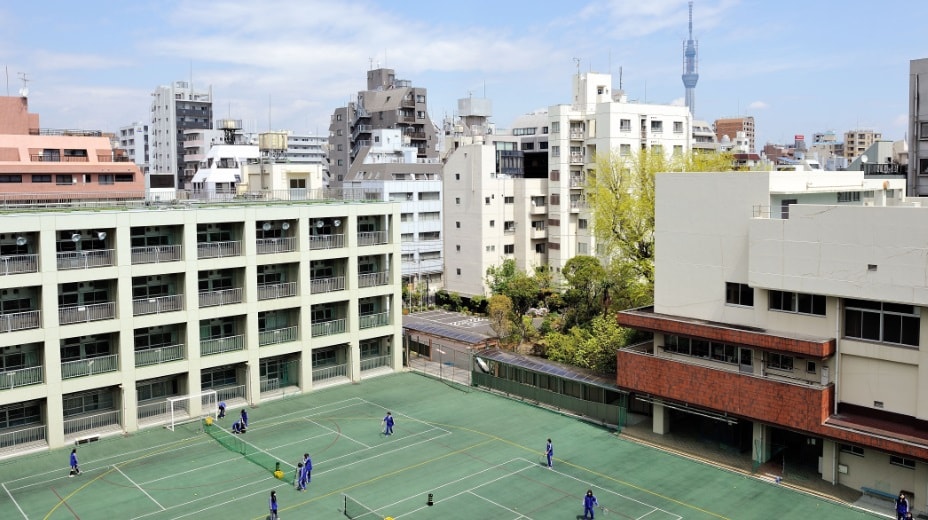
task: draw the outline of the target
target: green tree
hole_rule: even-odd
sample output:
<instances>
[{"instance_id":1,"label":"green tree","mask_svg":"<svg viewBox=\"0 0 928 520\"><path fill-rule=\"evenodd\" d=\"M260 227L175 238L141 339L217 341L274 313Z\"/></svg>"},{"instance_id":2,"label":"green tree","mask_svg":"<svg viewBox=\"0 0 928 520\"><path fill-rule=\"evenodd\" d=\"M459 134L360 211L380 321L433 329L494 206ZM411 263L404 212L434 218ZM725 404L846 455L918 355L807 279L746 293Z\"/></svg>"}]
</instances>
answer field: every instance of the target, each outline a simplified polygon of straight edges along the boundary
<instances>
[{"instance_id":1,"label":"green tree","mask_svg":"<svg viewBox=\"0 0 928 520\"><path fill-rule=\"evenodd\" d=\"M490 326L500 340L510 337L512 326L512 303L508 296L501 294L496 294L489 298L487 306L487 312L490 323Z\"/></svg>"},{"instance_id":2,"label":"green tree","mask_svg":"<svg viewBox=\"0 0 928 520\"><path fill-rule=\"evenodd\" d=\"M596 156L594 170L589 173L586 194L593 216L593 232L600 254L609 260L609 270L616 275L614 289L621 294L619 299L634 306L650 303L653 299L654 265L655 177L658 172L733 171L732 155L727 153L690 153L669 159L662 153L643 150L629 157L623 157L614 149Z\"/></svg>"},{"instance_id":3,"label":"green tree","mask_svg":"<svg viewBox=\"0 0 928 520\"><path fill-rule=\"evenodd\" d=\"M595 315L599 314L604 307L602 298L608 287L606 272L599 259L591 256L575 256L566 262L562 270L566 284L566 288L562 296L566 309L567 326L586 323Z\"/></svg>"},{"instance_id":4,"label":"green tree","mask_svg":"<svg viewBox=\"0 0 928 520\"><path fill-rule=\"evenodd\" d=\"M549 359L604 373L614 373L616 369L616 352L627 343L632 336L632 331L619 326L612 317L595 316L587 327L574 326L566 334L551 332L545 336L546 354Z\"/></svg>"}]
</instances>

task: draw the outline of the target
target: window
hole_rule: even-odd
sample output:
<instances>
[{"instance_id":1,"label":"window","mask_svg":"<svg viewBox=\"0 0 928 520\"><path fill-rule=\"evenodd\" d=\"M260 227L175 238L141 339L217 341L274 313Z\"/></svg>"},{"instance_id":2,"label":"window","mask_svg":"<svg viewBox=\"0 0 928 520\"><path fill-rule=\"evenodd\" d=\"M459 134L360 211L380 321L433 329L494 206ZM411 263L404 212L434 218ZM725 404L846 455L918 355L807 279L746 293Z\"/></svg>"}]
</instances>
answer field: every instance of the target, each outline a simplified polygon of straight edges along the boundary
<instances>
[{"instance_id":1,"label":"window","mask_svg":"<svg viewBox=\"0 0 928 520\"><path fill-rule=\"evenodd\" d=\"M897 456L891 455L889 459L890 464L904 467L910 469L915 469L915 460Z\"/></svg>"},{"instance_id":2,"label":"window","mask_svg":"<svg viewBox=\"0 0 928 520\"><path fill-rule=\"evenodd\" d=\"M589 246L587 243L583 242L578 242L577 245L577 254L580 255L588 255L589 253Z\"/></svg>"},{"instance_id":3,"label":"window","mask_svg":"<svg viewBox=\"0 0 928 520\"><path fill-rule=\"evenodd\" d=\"M52 180L51 175L32 175L31 183L51 183Z\"/></svg>"},{"instance_id":4,"label":"window","mask_svg":"<svg viewBox=\"0 0 928 520\"><path fill-rule=\"evenodd\" d=\"M767 360L767 368L785 371L793 371L793 357L791 356L775 353L769 353Z\"/></svg>"},{"instance_id":5,"label":"window","mask_svg":"<svg viewBox=\"0 0 928 520\"><path fill-rule=\"evenodd\" d=\"M746 284L726 282L726 303L728 304L744 306L753 306L753 289Z\"/></svg>"},{"instance_id":6,"label":"window","mask_svg":"<svg viewBox=\"0 0 928 520\"><path fill-rule=\"evenodd\" d=\"M489 197L485 197L485 205L490 205L491 203L491 198Z\"/></svg>"},{"instance_id":7,"label":"window","mask_svg":"<svg viewBox=\"0 0 928 520\"><path fill-rule=\"evenodd\" d=\"M629 144L620 144L620 156L623 157L627 157L631 155L631 145Z\"/></svg>"},{"instance_id":8,"label":"window","mask_svg":"<svg viewBox=\"0 0 928 520\"><path fill-rule=\"evenodd\" d=\"M460 245L456 245L456 251L459 252L461 251L461 247Z\"/></svg>"},{"instance_id":9,"label":"window","mask_svg":"<svg viewBox=\"0 0 928 520\"><path fill-rule=\"evenodd\" d=\"M813 361L807 361L806 372L810 374L815 374L817 370L816 369L816 363Z\"/></svg>"},{"instance_id":10,"label":"window","mask_svg":"<svg viewBox=\"0 0 928 520\"><path fill-rule=\"evenodd\" d=\"M663 146L659 144L655 144L651 146L651 150L653 154L658 155L663 155Z\"/></svg>"},{"instance_id":11,"label":"window","mask_svg":"<svg viewBox=\"0 0 928 520\"><path fill-rule=\"evenodd\" d=\"M504 204L514 204L514 197L512 196L508 196L504 197Z\"/></svg>"},{"instance_id":12,"label":"window","mask_svg":"<svg viewBox=\"0 0 928 520\"><path fill-rule=\"evenodd\" d=\"M549 180L554 181L559 181L560 176L559 174L559 170L552 170L549 175Z\"/></svg>"},{"instance_id":13,"label":"window","mask_svg":"<svg viewBox=\"0 0 928 520\"><path fill-rule=\"evenodd\" d=\"M460 173L455 173L455 180L460 180Z\"/></svg>"},{"instance_id":14,"label":"window","mask_svg":"<svg viewBox=\"0 0 928 520\"><path fill-rule=\"evenodd\" d=\"M494 252L495 250L495 245L487 245L485 248L486 252Z\"/></svg>"},{"instance_id":15,"label":"window","mask_svg":"<svg viewBox=\"0 0 928 520\"><path fill-rule=\"evenodd\" d=\"M455 224L456 224L456 228L460 229L461 228L461 224L460 221L456 221Z\"/></svg>"},{"instance_id":16,"label":"window","mask_svg":"<svg viewBox=\"0 0 928 520\"><path fill-rule=\"evenodd\" d=\"M656 133L662 133L663 129L663 124L661 120L652 120L650 126L651 132Z\"/></svg>"},{"instance_id":17,"label":"window","mask_svg":"<svg viewBox=\"0 0 928 520\"><path fill-rule=\"evenodd\" d=\"M417 119L425 119L425 111L417 111Z\"/></svg>"},{"instance_id":18,"label":"window","mask_svg":"<svg viewBox=\"0 0 928 520\"><path fill-rule=\"evenodd\" d=\"M539 254L544 254L545 252L545 244L543 243L539 243L535 244L535 252Z\"/></svg>"},{"instance_id":19,"label":"window","mask_svg":"<svg viewBox=\"0 0 928 520\"><path fill-rule=\"evenodd\" d=\"M0 183L22 183L22 175L14 174L5 174L0 176Z\"/></svg>"},{"instance_id":20,"label":"window","mask_svg":"<svg viewBox=\"0 0 928 520\"><path fill-rule=\"evenodd\" d=\"M673 155L676 156L681 156L683 153L683 146L681 145L674 145L673 150Z\"/></svg>"},{"instance_id":21,"label":"window","mask_svg":"<svg viewBox=\"0 0 928 520\"><path fill-rule=\"evenodd\" d=\"M460 205L461 203L461 199L460 197L456 197L455 199L455 203L456 205Z\"/></svg>"},{"instance_id":22,"label":"window","mask_svg":"<svg viewBox=\"0 0 928 520\"><path fill-rule=\"evenodd\" d=\"M783 291L771 290L768 292L769 298L769 306L770 310L825 316L826 314L825 304L826 300L824 295L816 295L805 293L799 293Z\"/></svg>"},{"instance_id":23,"label":"window","mask_svg":"<svg viewBox=\"0 0 928 520\"><path fill-rule=\"evenodd\" d=\"M529 151L534 150L534 143L532 142L523 142L521 146L521 149L525 151Z\"/></svg>"},{"instance_id":24,"label":"window","mask_svg":"<svg viewBox=\"0 0 928 520\"><path fill-rule=\"evenodd\" d=\"M69 174L60 174L56 176L56 185L70 185L74 183L73 176Z\"/></svg>"},{"instance_id":25,"label":"window","mask_svg":"<svg viewBox=\"0 0 928 520\"><path fill-rule=\"evenodd\" d=\"M495 220L490 220L489 223L489 227L493 228L494 226L495 228Z\"/></svg>"},{"instance_id":26,"label":"window","mask_svg":"<svg viewBox=\"0 0 928 520\"><path fill-rule=\"evenodd\" d=\"M461 274L461 269L459 268L456 269L456 273L459 277Z\"/></svg>"},{"instance_id":27,"label":"window","mask_svg":"<svg viewBox=\"0 0 928 520\"><path fill-rule=\"evenodd\" d=\"M560 146L555 145L551 147L551 156L554 157L559 157L560 155Z\"/></svg>"},{"instance_id":28,"label":"window","mask_svg":"<svg viewBox=\"0 0 928 520\"><path fill-rule=\"evenodd\" d=\"M504 254L514 254L514 244L505 244L504 247Z\"/></svg>"},{"instance_id":29,"label":"window","mask_svg":"<svg viewBox=\"0 0 928 520\"><path fill-rule=\"evenodd\" d=\"M98 176L98 180L99 184L104 185L110 185L114 184L114 175L102 174Z\"/></svg>"},{"instance_id":30,"label":"window","mask_svg":"<svg viewBox=\"0 0 928 520\"><path fill-rule=\"evenodd\" d=\"M515 221L504 221L504 231L509 232L514 232L516 228L516 224Z\"/></svg>"},{"instance_id":31,"label":"window","mask_svg":"<svg viewBox=\"0 0 928 520\"><path fill-rule=\"evenodd\" d=\"M619 130L625 132L630 132L631 130L631 120L629 119L620 119L620 126Z\"/></svg>"},{"instance_id":32,"label":"window","mask_svg":"<svg viewBox=\"0 0 928 520\"><path fill-rule=\"evenodd\" d=\"M924 140L928 139L928 122L919 122L919 139Z\"/></svg>"},{"instance_id":33,"label":"window","mask_svg":"<svg viewBox=\"0 0 928 520\"><path fill-rule=\"evenodd\" d=\"M676 133L683 133L683 122L678 121L674 121L676 122L673 122L673 132Z\"/></svg>"},{"instance_id":34,"label":"window","mask_svg":"<svg viewBox=\"0 0 928 520\"><path fill-rule=\"evenodd\" d=\"M781 201L781 219L789 219L789 206L797 203L799 201L796 199L786 199Z\"/></svg>"},{"instance_id":35,"label":"window","mask_svg":"<svg viewBox=\"0 0 928 520\"><path fill-rule=\"evenodd\" d=\"M588 223L587 219L581 219L578 219L578 229L587 229L588 227Z\"/></svg>"},{"instance_id":36,"label":"window","mask_svg":"<svg viewBox=\"0 0 928 520\"><path fill-rule=\"evenodd\" d=\"M844 333L846 337L915 347L919 347L920 323L920 314L918 308L910 305L860 300L846 299L844 303L845 307L845 329Z\"/></svg>"},{"instance_id":37,"label":"window","mask_svg":"<svg viewBox=\"0 0 928 520\"><path fill-rule=\"evenodd\" d=\"M841 453L846 453L854 455L860 457L864 457L864 451L862 447L857 446L845 444L840 444L839 449Z\"/></svg>"},{"instance_id":38,"label":"window","mask_svg":"<svg viewBox=\"0 0 928 520\"><path fill-rule=\"evenodd\" d=\"M861 196L860 192L837 192L837 203L850 202L858 202L861 200Z\"/></svg>"},{"instance_id":39,"label":"window","mask_svg":"<svg viewBox=\"0 0 928 520\"><path fill-rule=\"evenodd\" d=\"M559 122L552 122L550 127L551 131L551 133L559 133Z\"/></svg>"}]
</instances>

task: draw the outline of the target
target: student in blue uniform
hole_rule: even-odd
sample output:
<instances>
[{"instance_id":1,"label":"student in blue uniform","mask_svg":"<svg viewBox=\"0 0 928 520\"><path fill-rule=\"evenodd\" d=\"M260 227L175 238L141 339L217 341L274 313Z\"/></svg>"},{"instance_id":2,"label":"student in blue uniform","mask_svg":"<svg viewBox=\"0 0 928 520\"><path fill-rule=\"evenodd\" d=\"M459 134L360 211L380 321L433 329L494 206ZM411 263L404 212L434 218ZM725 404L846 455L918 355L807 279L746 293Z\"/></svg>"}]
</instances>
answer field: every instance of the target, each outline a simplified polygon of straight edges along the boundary
<instances>
[{"instance_id":1,"label":"student in blue uniform","mask_svg":"<svg viewBox=\"0 0 928 520\"><path fill-rule=\"evenodd\" d=\"M278 505L277 500L276 491L270 491L269 506L270 511L269 520L279 520L278 513Z\"/></svg>"},{"instance_id":2,"label":"student in blue uniform","mask_svg":"<svg viewBox=\"0 0 928 520\"><path fill-rule=\"evenodd\" d=\"M295 474L295 489L299 491L304 491L305 489L304 472L303 468L304 466L302 462L298 462Z\"/></svg>"},{"instance_id":3,"label":"student in blue uniform","mask_svg":"<svg viewBox=\"0 0 928 520\"><path fill-rule=\"evenodd\" d=\"M394 419L391 412L388 411L382 422L384 435L392 435L393 433Z\"/></svg>"},{"instance_id":4,"label":"student in blue uniform","mask_svg":"<svg viewBox=\"0 0 928 520\"><path fill-rule=\"evenodd\" d=\"M226 404L224 401L220 401L218 405L218 419L221 419L225 417Z\"/></svg>"},{"instance_id":5,"label":"student in blue uniform","mask_svg":"<svg viewBox=\"0 0 928 520\"><path fill-rule=\"evenodd\" d=\"M311 459L309 453L304 453L303 465L306 476L306 484L311 483L311 472L313 468Z\"/></svg>"},{"instance_id":6,"label":"student in blue uniform","mask_svg":"<svg viewBox=\"0 0 928 520\"><path fill-rule=\"evenodd\" d=\"M246 410L243 408L241 411L241 419L243 430L247 429L248 425L248 416Z\"/></svg>"},{"instance_id":7,"label":"student in blue uniform","mask_svg":"<svg viewBox=\"0 0 928 520\"><path fill-rule=\"evenodd\" d=\"M583 518L594 519L594 507L598 506L598 502L596 498L593 494L592 490L588 490L583 500L584 509L584 513Z\"/></svg>"},{"instance_id":8,"label":"student in blue uniform","mask_svg":"<svg viewBox=\"0 0 928 520\"><path fill-rule=\"evenodd\" d=\"M899 496L895 501L896 511L897 520L904 520L905 516L909 509L909 503L904 493L901 490Z\"/></svg>"},{"instance_id":9,"label":"student in blue uniform","mask_svg":"<svg viewBox=\"0 0 928 520\"><path fill-rule=\"evenodd\" d=\"M233 434L239 434L244 432L244 430L242 426L241 419L234 421L231 430Z\"/></svg>"},{"instance_id":10,"label":"student in blue uniform","mask_svg":"<svg viewBox=\"0 0 928 520\"><path fill-rule=\"evenodd\" d=\"M80 471L78 465L78 459L76 453L76 448L71 451L70 457L70 468L69 477L73 477L80 474Z\"/></svg>"},{"instance_id":11,"label":"student in blue uniform","mask_svg":"<svg viewBox=\"0 0 928 520\"><path fill-rule=\"evenodd\" d=\"M547 466L549 469L553 468L552 460L554 453L552 440L548 437L545 450L545 454L547 461Z\"/></svg>"}]
</instances>

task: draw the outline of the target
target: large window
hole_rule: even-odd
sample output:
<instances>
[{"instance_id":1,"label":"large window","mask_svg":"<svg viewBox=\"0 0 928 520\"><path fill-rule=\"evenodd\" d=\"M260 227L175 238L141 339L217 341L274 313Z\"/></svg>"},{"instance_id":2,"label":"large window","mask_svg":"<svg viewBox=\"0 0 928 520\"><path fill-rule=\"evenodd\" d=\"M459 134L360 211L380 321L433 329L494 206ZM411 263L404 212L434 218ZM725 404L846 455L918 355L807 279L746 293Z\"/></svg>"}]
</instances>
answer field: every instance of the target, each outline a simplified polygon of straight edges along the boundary
<instances>
[{"instance_id":1,"label":"large window","mask_svg":"<svg viewBox=\"0 0 928 520\"><path fill-rule=\"evenodd\" d=\"M845 307L845 328L844 333L846 337L915 347L919 347L920 321L919 309L911 305L848 299L844 301Z\"/></svg>"},{"instance_id":2,"label":"large window","mask_svg":"<svg viewBox=\"0 0 928 520\"><path fill-rule=\"evenodd\" d=\"M794 364L793 365L794 358L791 356L775 353L769 353L767 360L767 368L785 371L792 371Z\"/></svg>"},{"instance_id":3,"label":"large window","mask_svg":"<svg viewBox=\"0 0 928 520\"><path fill-rule=\"evenodd\" d=\"M784 291L769 290L769 308L772 310L826 316L825 296Z\"/></svg>"},{"instance_id":4,"label":"large window","mask_svg":"<svg viewBox=\"0 0 928 520\"><path fill-rule=\"evenodd\" d=\"M734 364L738 364L739 360L739 355L742 349L734 345L717 342L711 342L707 340L683 337L674 335L667 335L665 338L664 351L690 356L709 359L725 363ZM746 355L749 358L751 352L745 349Z\"/></svg>"},{"instance_id":5,"label":"large window","mask_svg":"<svg viewBox=\"0 0 928 520\"><path fill-rule=\"evenodd\" d=\"M754 298L753 289L746 284L726 282L726 303L728 304L744 306L753 306L754 302Z\"/></svg>"}]
</instances>

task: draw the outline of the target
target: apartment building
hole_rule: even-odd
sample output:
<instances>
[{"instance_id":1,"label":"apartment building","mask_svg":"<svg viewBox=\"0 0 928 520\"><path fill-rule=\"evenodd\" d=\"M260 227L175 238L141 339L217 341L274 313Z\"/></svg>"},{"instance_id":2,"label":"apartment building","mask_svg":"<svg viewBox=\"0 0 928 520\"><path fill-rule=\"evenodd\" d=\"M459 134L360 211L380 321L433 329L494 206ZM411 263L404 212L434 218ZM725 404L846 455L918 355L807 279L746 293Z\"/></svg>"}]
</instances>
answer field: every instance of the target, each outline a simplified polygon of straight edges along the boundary
<instances>
[{"instance_id":1,"label":"apartment building","mask_svg":"<svg viewBox=\"0 0 928 520\"><path fill-rule=\"evenodd\" d=\"M908 140L908 149L909 157L908 161L907 184L908 194L912 196L922 196L928 194L928 104L922 104L921 99L928 99L928 58L910 60L909 87Z\"/></svg>"},{"instance_id":2,"label":"apartment building","mask_svg":"<svg viewBox=\"0 0 928 520\"><path fill-rule=\"evenodd\" d=\"M128 160L127 156L116 154L109 138L99 131L89 130L67 130L40 128L39 114L29 112L27 97L0 97L0 196L7 200L33 200L88 198L144 198L145 180L138 166Z\"/></svg>"},{"instance_id":3,"label":"apartment building","mask_svg":"<svg viewBox=\"0 0 928 520\"><path fill-rule=\"evenodd\" d=\"M334 186L340 185L349 172L349 168L362 150L372 144L372 130L396 128L401 130L406 145L416 147L416 157L420 159L436 159L439 155L439 143L435 126L428 115L427 89L413 86L410 80L397 79L394 69L380 68L367 71L367 90L359 91L356 100L336 109L331 117L328 142L330 183Z\"/></svg>"},{"instance_id":4,"label":"apartment building","mask_svg":"<svg viewBox=\"0 0 928 520\"><path fill-rule=\"evenodd\" d=\"M724 137L728 136L729 140L734 140L739 132L743 132L748 141L749 148L747 152L754 152L756 149L756 144L755 121L753 116L743 116L741 117L721 118L714 121L713 126L716 136L718 142L722 142Z\"/></svg>"},{"instance_id":5,"label":"apartment building","mask_svg":"<svg viewBox=\"0 0 928 520\"><path fill-rule=\"evenodd\" d=\"M619 156L631 158L633 151L647 149L654 153L662 153L669 158L690 152L693 140L692 117L687 107L630 102L623 91L612 91L612 76L608 74L584 73L573 77L573 103L549 107L547 130L549 134L547 204L548 264L557 274L570 258L579 255L596 255L596 248L592 233L590 208L585 203L586 178L590 170L594 168L597 153L618 152Z\"/></svg>"},{"instance_id":6,"label":"apartment building","mask_svg":"<svg viewBox=\"0 0 928 520\"><path fill-rule=\"evenodd\" d=\"M855 159L865 152L874 142L882 140L882 134L871 129L856 129L845 132L844 137L844 156L849 162Z\"/></svg>"},{"instance_id":7,"label":"apartment building","mask_svg":"<svg viewBox=\"0 0 928 520\"><path fill-rule=\"evenodd\" d=\"M175 412L196 419L202 412L201 391L212 390L232 408L340 382L355 382L400 368L399 258L398 204L333 199L327 203L299 203L291 200L247 202L233 204L196 203L116 202L90 210L75 207L22 209L0 215L0 449L0 455L60 447L74 441L164 424L170 420L169 398L187 396Z\"/></svg>"},{"instance_id":8,"label":"apartment building","mask_svg":"<svg viewBox=\"0 0 928 520\"><path fill-rule=\"evenodd\" d=\"M401 129L376 129L371 132L371 145L359 153L342 184L348 190L357 193L364 193L371 198L399 203L401 214L399 223L401 246L400 268L404 285L419 284L430 294L442 288L443 259L444 247L442 224L442 163L437 159L419 159L416 146L407 146Z\"/></svg>"},{"instance_id":9,"label":"apartment building","mask_svg":"<svg viewBox=\"0 0 928 520\"><path fill-rule=\"evenodd\" d=\"M723 432L721 444L749 453L759 465L776 454L776 467L814 474L831 483L890 495L908 489L917 510L925 511L928 476L928 401L921 398L926 394L928 327L921 327L928 302L923 237L928 236L928 217L923 199L906 199L904 178L866 178L863 172L816 172L663 173L656 177L655 294L653 307L619 312L619 324L652 333L654 340L619 351L617 384L651 406L654 433L667 433L685 423L701 422L703 431Z\"/></svg>"},{"instance_id":10,"label":"apartment building","mask_svg":"<svg viewBox=\"0 0 928 520\"><path fill-rule=\"evenodd\" d=\"M119 128L117 136L119 148L125 151L129 160L138 166L143 175L149 173L149 163L150 159L149 154L149 131L148 124L135 122L130 125L124 126Z\"/></svg>"},{"instance_id":11,"label":"apartment building","mask_svg":"<svg viewBox=\"0 0 928 520\"><path fill-rule=\"evenodd\" d=\"M212 86L208 86L206 90L196 90L190 81L176 81L168 86L160 86L153 91L152 96L150 120L150 171L155 174L171 174L178 179L177 186L184 187L189 183L196 170L196 161L185 162L185 130L213 128Z\"/></svg>"}]
</instances>

